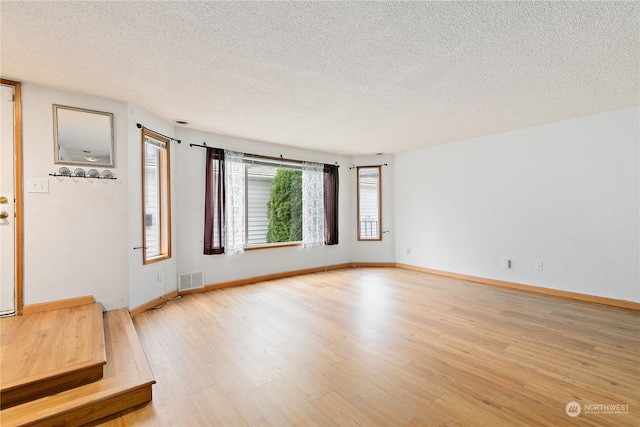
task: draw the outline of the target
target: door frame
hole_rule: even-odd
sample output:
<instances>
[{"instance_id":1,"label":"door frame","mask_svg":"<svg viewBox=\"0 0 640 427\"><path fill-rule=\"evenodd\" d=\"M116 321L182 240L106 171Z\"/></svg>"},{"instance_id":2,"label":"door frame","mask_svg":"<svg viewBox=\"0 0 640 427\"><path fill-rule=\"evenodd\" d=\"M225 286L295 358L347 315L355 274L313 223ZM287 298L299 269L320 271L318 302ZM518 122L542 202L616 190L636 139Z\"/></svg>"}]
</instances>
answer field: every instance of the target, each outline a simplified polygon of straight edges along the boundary
<instances>
[{"instance_id":1,"label":"door frame","mask_svg":"<svg viewBox=\"0 0 640 427\"><path fill-rule=\"evenodd\" d=\"M24 244L23 233L23 163L22 140L22 117L21 94L21 82L10 80L2 78L0 82L3 85L13 86L14 90L14 163L13 167L14 181L15 213L15 311L16 315L22 315L23 311L23 280L24 276L23 263Z\"/></svg>"}]
</instances>

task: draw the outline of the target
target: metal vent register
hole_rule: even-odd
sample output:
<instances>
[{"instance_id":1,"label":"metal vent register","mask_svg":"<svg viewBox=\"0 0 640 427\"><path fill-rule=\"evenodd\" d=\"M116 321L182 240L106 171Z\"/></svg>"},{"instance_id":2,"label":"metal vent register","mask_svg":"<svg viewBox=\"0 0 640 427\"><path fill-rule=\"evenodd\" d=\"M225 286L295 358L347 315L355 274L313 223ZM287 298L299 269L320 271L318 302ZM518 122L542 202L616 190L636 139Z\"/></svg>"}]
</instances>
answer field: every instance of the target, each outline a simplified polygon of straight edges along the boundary
<instances>
[{"instance_id":1,"label":"metal vent register","mask_svg":"<svg viewBox=\"0 0 640 427\"><path fill-rule=\"evenodd\" d=\"M200 288L204 288L204 278L203 272L193 272L191 273L186 273L178 275L178 290L183 291Z\"/></svg>"}]
</instances>

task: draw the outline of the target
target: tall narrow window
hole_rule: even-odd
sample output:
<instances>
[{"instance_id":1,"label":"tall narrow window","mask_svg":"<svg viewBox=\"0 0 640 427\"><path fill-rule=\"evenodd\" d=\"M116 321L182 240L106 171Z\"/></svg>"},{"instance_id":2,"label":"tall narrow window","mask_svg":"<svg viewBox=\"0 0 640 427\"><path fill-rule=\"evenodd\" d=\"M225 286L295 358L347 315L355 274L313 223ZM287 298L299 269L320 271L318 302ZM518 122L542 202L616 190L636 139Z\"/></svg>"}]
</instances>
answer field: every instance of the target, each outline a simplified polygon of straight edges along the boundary
<instances>
[{"instance_id":1,"label":"tall narrow window","mask_svg":"<svg viewBox=\"0 0 640 427\"><path fill-rule=\"evenodd\" d=\"M357 192L358 240L382 240L381 225L381 166L357 167Z\"/></svg>"},{"instance_id":2,"label":"tall narrow window","mask_svg":"<svg viewBox=\"0 0 640 427\"><path fill-rule=\"evenodd\" d=\"M171 252L170 177L169 171L170 161L169 151L170 147L168 139L147 130L143 128L142 135L142 155L143 163L142 168L143 222L143 263L146 264L170 258Z\"/></svg>"}]
</instances>

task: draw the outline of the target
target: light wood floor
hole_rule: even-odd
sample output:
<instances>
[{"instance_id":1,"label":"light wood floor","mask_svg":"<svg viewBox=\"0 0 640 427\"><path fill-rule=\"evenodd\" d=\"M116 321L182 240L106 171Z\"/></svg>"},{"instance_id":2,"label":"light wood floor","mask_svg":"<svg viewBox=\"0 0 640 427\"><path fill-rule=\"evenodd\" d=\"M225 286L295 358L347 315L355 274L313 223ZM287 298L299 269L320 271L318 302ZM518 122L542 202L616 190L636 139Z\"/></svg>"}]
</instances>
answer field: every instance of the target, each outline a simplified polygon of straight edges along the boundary
<instances>
[{"instance_id":1,"label":"light wood floor","mask_svg":"<svg viewBox=\"0 0 640 427\"><path fill-rule=\"evenodd\" d=\"M399 269L380 268L339 270L192 295L134 317L134 322L157 381L152 403L108 421L102 425L313 426L352 425L367 426L410 426L425 425L638 426L640 422L640 314L627 310L536 295ZM573 400L581 405L582 412L575 418L567 416L566 405ZM605 408L593 405L618 405L618 413L602 413Z\"/></svg>"}]
</instances>

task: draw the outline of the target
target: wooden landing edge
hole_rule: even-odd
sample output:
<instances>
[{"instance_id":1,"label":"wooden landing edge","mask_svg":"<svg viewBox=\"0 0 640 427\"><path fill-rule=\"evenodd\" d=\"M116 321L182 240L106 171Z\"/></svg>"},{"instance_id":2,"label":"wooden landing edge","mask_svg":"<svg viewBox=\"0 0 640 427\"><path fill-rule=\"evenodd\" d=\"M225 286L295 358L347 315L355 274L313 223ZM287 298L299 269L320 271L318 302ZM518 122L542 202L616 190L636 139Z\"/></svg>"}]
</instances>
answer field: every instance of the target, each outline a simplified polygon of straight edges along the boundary
<instances>
[{"instance_id":1,"label":"wooden landing edge","mask_svg":"<svg viewBox=\"0 0 640 427\"><path fill-rule=\"evenodd\" d=\"M103 376L103 367L107 362L104 360L91 360L85 362L69 366L35 376L22 379L12 382L3 384L0 399L2 403L1 409L5 409L33 400L52 395L56 393L85 385L100 380Z\"/></svg>"},{"instance_id":2,"label":"wooden landing edge","mask_svg":"<svg viewBox=\"0 0 640 427\"><path fill-rule=\"evenodd\" d=\"M96 360L103 360L106 365L107 357L106 350L105 341L102 306L101 304L95 303L95 309L93 310L92 323L92 335L93 339L98 341L99 346L93 346L94 352L92 358Z\"/></svg>"},{"instance_id":3,"label":"wooden landing edge","mask_svg":"<svg viewBox=\"0 0 640 427\"><path fill-rule=\"evenodd\" d=\"M2 383L0 389L0 400L2 410L13 406L97 381L103 377L103 368L106 363L106 355L102 312L102 308L100 304L92 302L90 317L89 335L92 342L90 346L92 352L89 359L52 370L16 380ZM94 297L82 297L66 300L61 304L57 301L53 303L57 305L65 305L67 308L90 304L76 304L76 302L82 302Z\"/></svg>"},{"instance_id":4,"label":"wooden landing edge","mask_svg":"<svg viewBox=\"0 0 640 427\"><path fill-rule=\"evenodd\" d=\"M114 310L115 313L121 313L122 316L126 318L126 322L128 326L126 329L127 338L129 342L131 351L132 352L141 381L151 384L155 384L156 382L145 354L129 312L125 309ZM106 315L110 315L109 311Z\"/></svg>"},{"instance_id":5,"label":"wooden landing edge","mask_svg":"<svg viewBox=\"0 0 640 427\"><path fill-rule=\"evenodd\" d=\"M22 426L60 426L65 425L78 426L99 420L148 402L152 400L152 383L142 383L139 381L123 385L117 390L111 390L111 393L104 393L100 398L83 404L74 409L52 415L47 418L34 423L25 424Z\"/></svg>"},{"instance_id":6,"label":"wooden landing edge","mask_svg":"<svg viewBox=\"0 0 640 427\"><path fill-rule=\"evenodd\" d=\"M1 391L13 390L20 387L49 378L58 378L62 377L66 374L71 374L95 367L101 367L106 364L106 355L102 312L99 303L94 306L91 315L90 337L95 341L97 341L98 345L92 346L93 352L88 360L63 367L53 370L17 380L9 382L2 382ZM3 400L3 407L5 402Z\"/></svg>"},{"instance_id":7,"label":"wooden landing edge","mask_svg":"<svg viewBox=\"0 0 640 427\"><path fill-rule=\"evenodd\" d=\"M604 305L627 309L636 311L640 311L640 303L629 301L591 295L536 286L474 276L469 275L438 270L401 263L397 263L396 267L409 270L433 274L448 277L465 280L488 285L517 290L538 294Z\"/></svg>"},{"instance_id":8,"label":"wooden landing edge","mask_svg":"<svg viewBox=\"0 0 640 427\"><path fill-rule=\"evenodd\" d=\"M91 304L95 302L94 297L90 295L89 296L85 296L67 299L59 300L48 302L25 305L23 308L23 315L46 311L56 310L60 309L73 307L81 305Z\"/></svg>"},{"instance_id":9,"label":"wooden landing edge","mask_svg":"<svg viewBox=\"0 0 640 427\"><path fill-rule=\"evenodd\" d=\"M59 425L78 426L104 418L152 400L152 385L156 383L131 319L126 309L120 309L105 313L105 317L119 316L126 325L125 329L127 342L132 353L136 367L136 378L131 377L131 370L122 372L116 376L102 379L103 383L97 382L83 386L87 394L80 388L65 391L55 395L46 397L38 401L28 402L22 405L7 409L0 412L0 424L9 426L50 426Z\"/></svg>"},{"instance_id":10,"label":"wooden landing edge","mask_svg":"<svg viewBox=\"0 0 640 427\"><path fill-rule=\"evenodd\" d=\"M13 410L22 408L17 407L6 410L12 412L8 414L0 413L2 425L15 427L38 426L80 426L112 415L152 400L152 383L140 380L136 380L123 383L115 387L92 394L88 396L77 397L72 400L58 401L51 401L49 406L45 408L32 407L26 408L21 414Z\"/></svg>"}]
</instances>

